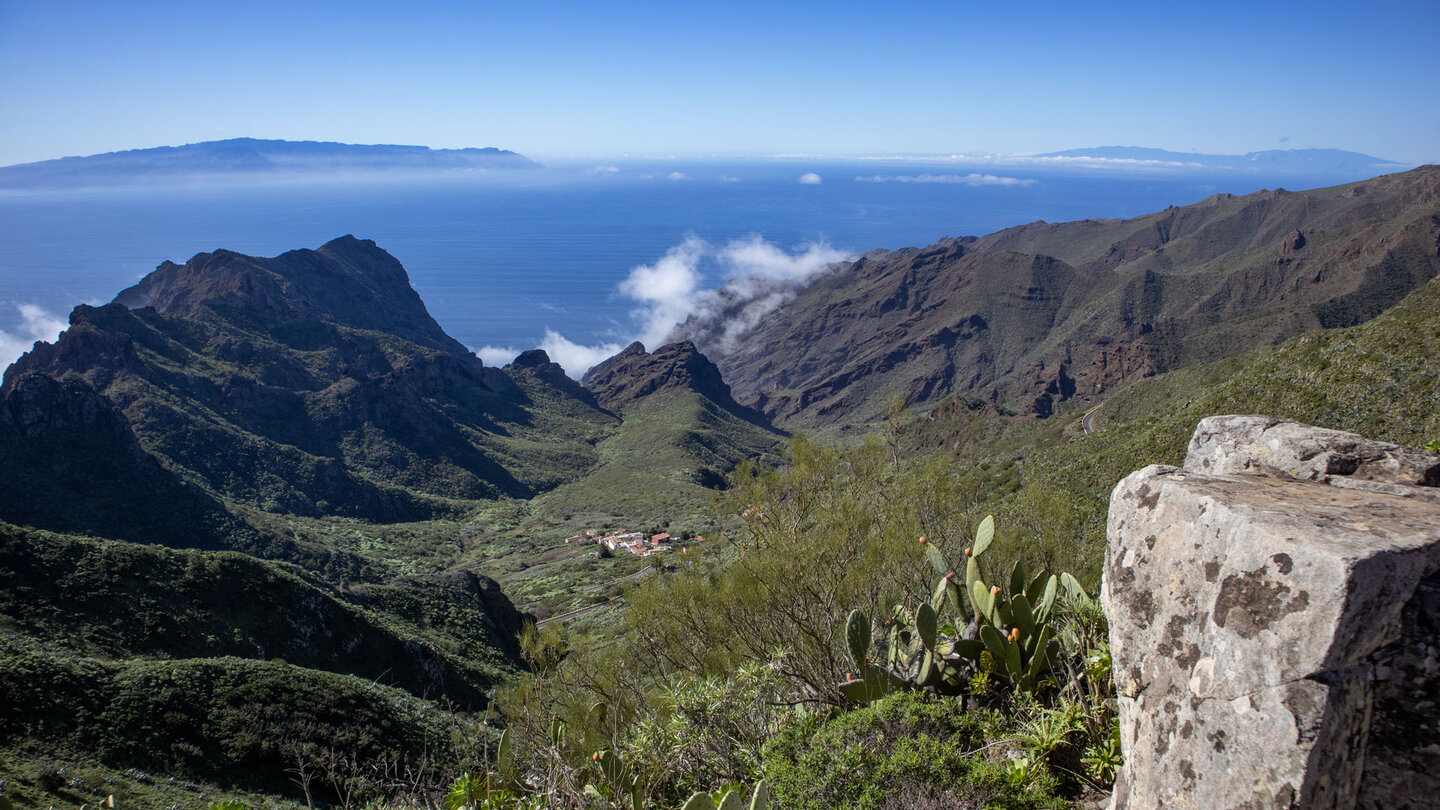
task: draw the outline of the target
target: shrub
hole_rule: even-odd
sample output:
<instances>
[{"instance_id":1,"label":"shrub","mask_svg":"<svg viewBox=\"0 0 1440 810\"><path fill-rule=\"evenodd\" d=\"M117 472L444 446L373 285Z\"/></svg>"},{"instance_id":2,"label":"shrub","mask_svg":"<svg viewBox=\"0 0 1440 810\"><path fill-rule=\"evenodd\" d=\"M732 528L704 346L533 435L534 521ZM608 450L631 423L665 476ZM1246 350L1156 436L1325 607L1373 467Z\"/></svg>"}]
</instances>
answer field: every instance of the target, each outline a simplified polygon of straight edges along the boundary
<instances>
[{"instance_id":1,"label":"shrub","mask_svg":"<svg viewBox=\"0 0 1440 810\"><path fill-rule=\"evenodd\" d=\"M981 712L966 712L959 700L929 698L918 693L897 693L860 709L836 714L818 725L794 719L766 746L764 760L765 775L776 805L797 810L886 810L890 808L1061 808L1066 804L1054 795L1054 782L1042 774L1027 787L1009 782L998 749L987 748Z\"/></svg>"}]
</instances>

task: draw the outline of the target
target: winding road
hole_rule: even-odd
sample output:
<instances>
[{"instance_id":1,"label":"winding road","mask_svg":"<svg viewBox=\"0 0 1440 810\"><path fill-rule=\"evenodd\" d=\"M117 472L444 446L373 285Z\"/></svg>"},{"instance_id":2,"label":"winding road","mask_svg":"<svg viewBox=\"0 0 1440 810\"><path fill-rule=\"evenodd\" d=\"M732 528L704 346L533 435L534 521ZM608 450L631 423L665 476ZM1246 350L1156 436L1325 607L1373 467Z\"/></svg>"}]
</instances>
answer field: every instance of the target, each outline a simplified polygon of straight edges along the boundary
<instances>
[{"instance_id":1,"label":"winding road","mask_svg":"<svg viewBox=\"0 0 1440 810\"><path fill-rule=\"evenodd\" d=\"M1086 434L1096 432L1093 420L1095 414L1101 406L1099 403L1087 411L1082 417L1081 423L1083 432Z\"/></svg>"}]
</instances>

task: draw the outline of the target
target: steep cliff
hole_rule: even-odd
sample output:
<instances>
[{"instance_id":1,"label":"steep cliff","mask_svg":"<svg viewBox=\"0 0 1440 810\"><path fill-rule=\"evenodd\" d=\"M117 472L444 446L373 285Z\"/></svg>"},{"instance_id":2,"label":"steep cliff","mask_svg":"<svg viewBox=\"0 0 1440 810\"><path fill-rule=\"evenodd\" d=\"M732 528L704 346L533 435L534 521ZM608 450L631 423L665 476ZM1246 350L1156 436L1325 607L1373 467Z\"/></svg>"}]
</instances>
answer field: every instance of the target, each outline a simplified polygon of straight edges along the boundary
<instances>
[{"instance_id":1,"label":"steep cliff","mask_svg":"<svg viewBox=\"0 0 1440 810\"><path fill-rule=\"evenodd\" d=\"M592 444L614 421L573 385L549 376L527 376L523 389L514 375L485 366L431 319L399 263L373 243L344 236L321 247L264 259L223 251L198 255L182 266L167 262L105 307L76 307L69 327L55 344L39 344L6 372L3 397L14 398L27 375L83 381L114 408L113 433L133 436L137 444L125 452L150 455L158 465L216 498L266 511L305 515L343 515L384 521L411 520L454 513L460 501L505 496L526 497L582 475L596 462ZM61 449L32 438L23 452L65 459ZM41 519L37 525L70 526Z\"/></svg>"},{"instance_id":2,"label":"steep cliff","mask_svg":"<svg viewBox=\"0 0 1440 810\"><path fill-rule=\"evenodd\" d=\"M873 252L822 275L733 345L699 345L714 358L739 401L759 408L782 426L813 428L874 420L894 392L923 407L952 394L971 395L1043 416L1067 399L1091 399L1133 379L1228 356L1315 329L1354 325L1373 317L1440 272L1440 167L1425 167L1358 183L1301 192L1271 190L1243 196L1222 195L1128 220L1089 220L1057 224L1038 222L977 238L946 240L925 248ZM690 323L677 330L677 339L715 335L714 324Z\"/></svg>"}]
</instances>

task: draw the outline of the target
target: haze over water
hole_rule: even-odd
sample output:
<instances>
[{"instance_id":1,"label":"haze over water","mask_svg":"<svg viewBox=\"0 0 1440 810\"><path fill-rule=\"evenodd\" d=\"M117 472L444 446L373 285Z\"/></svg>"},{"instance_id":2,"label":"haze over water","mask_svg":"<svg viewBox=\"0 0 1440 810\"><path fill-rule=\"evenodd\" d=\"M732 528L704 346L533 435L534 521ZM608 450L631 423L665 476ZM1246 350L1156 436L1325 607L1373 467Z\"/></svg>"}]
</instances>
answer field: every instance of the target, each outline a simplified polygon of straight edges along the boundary
<instances>
[{"instance_id":1,"label":"haze over water","mask_svg":"<svg viewBox=\"0 0 1440 810\"><path fill-rule=\"evenodd\" d=\"M493 363L546 341L548 331L585 346L624 345L673 312L694 289L683 289L662 303L637 300L635 286L621 287L636 268L695 273L692 288L715 288L736 272L767 273L782 254L849 255L876 249L926 245L946 236L980 235L1027 222L1134 216L1222 192L1241 194L1269 187L1312 187L1362 178L1243 175L1078 173L1004 168L991 170L883 161L760 160L745 162L661 161L589 164L479 177L396 181L343 180L242 186L188 186L0 194L0 361L7 364L37 337L51 338L74 304L104 303L166 259L182 263L198 252L223 248L261 257L319 245L345 233L375 241L402 262L433 316L449 333ZM724 248L739 239L754 248L756 238L784 253L767 253L758 265L738 265ZM553 337L547 344L571 372L596 354L558 352ZM657 264L669 251L688 245L678 260Z\"/></svg>"}]
</instances>

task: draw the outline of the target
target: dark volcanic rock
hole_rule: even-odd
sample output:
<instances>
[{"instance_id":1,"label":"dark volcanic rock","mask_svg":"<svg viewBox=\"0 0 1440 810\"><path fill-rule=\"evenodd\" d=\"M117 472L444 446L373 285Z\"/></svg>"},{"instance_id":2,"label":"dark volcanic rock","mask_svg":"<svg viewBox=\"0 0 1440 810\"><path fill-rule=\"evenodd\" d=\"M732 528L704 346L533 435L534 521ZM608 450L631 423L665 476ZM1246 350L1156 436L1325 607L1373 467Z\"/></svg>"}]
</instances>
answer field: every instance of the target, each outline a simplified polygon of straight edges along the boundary
<instances>
[{"instance_id":1,"label":"dark volcanic rock","mask_svg":"<svg viewBox=\"0 0 1440 810\"><path fill-rule=\"evenodd\" d=\"M506 372L486 367L431 319L398 261L371 242L343 236L314 251L298 250L271 259L223 251L199 255L184 265L167 263L105 307L76 307L69 327L54 344L39 343L6 372L4 390L10 397L17 381L37 372L53 380L81 379L117 414L145 454L208 491L208 496L269 511L306 515L342 515L381 521L424 519L456 510L456 499L527 497L584 474L596 459L588 434L612 419L558 369L539 364L528 370L525 390ZM29 454L62 453L60 444L36 438ZM558 442L546 433L558 419L575 442ZM557 411L551 418L536 420L546 407Z\"/></svg>"},{"instance_id":2,"label":"dark volcanic rock","mask_svg":"<svg viewBox=\"0 0 1440 810\"><path fill-rule=\"evenodd\" d=\"M203 321L218 318L247 319L272 328L295 322L316 321L397 335L422 346L465 355L469 350L442 330L429 314L400 263L373 242L347 235L329 242L317 250L294 250L274 258L255 258L225 250L199 254L182 266L167 261L137 284L121 292L114 300L132 310L151 305L159 312Z\"/></svg>"},{"instance_id":3,"label":"dark volcanic rock","mask_svg":"<svg viewBox=\"0 0 1440 810\"><path fill-rule=\"evenodd\" d=\"M1021 411L1049 415L1067 398L1091 399L1133 379L1218 359L1321 328L1353 325L1374 317L1440 272L1440 167L1424 167L1355 184L1301 192L1265 191L1243 196L1222 195L1128 220L1088 220L1056 224L1036 222L977 238L947 239L929 247L873 252L820 276L737 340L718 340L726 324L686 322L675 337L692 339L717 363L738 400L760 408L781 426L810 428L873 422L896 393L922 408L951 395L972 395Z\"/></svg>"},{"instance_id":4,"label":"dark volcanic rock","mask_svg":"<svg viewBox=\"0 0 1440 810\"><path fill-rule=\"evenodd\" d=\"M656 394L670 390L692 391L704 396L726 411L752 422L765 423L763 416L749 408L739 405L733 398L717 367L688 340L663 346L649 354L639 342L633 343L620 353L593 367L582 377L582 384L593 393L600 404L611 411L620 412Z\"/></svg>"},{"instance_id":5,"label":"dark volcanic rock","mask_svg":"<svg viewBox=\"0 0 1440 810\"><path fill-rule=\"evenodd\" d=\"M543 349L532 349L521 353L505 370L520 374L559 390L596 408L601 407L591 392L568 376L562 366L552 361Z\"/></svg>"}]
</instances>

